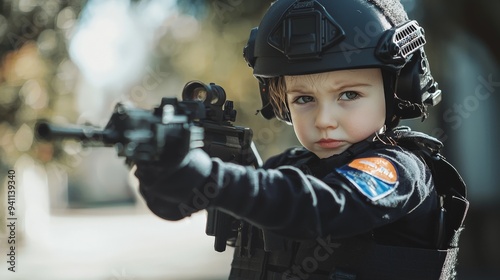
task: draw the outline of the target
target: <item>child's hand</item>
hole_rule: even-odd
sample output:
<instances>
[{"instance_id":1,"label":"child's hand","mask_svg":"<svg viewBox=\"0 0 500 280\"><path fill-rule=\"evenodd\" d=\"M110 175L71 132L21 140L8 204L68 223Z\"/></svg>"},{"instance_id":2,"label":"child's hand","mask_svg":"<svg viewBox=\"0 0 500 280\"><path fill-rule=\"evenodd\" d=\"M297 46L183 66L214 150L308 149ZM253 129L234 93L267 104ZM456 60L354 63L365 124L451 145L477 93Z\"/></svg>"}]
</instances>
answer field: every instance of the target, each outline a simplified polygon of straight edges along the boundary
<instances>
[{"instance_id":1,"label":"child's hand","mask_svg":"<svg viewBox=\"0 0 500 280\"><path fill-rule=\"evenodd\" d=\"M193 149L177 165L167 164L160 162L140 162L136 163L137 168L135 175L139 180L141 192L146 192L159 198L170 202L183 203L189 203L192 199L196 192L195 189L202 188L204 183L210 174L212 167L212 162L209 156L200 149Z\"/></svg>"}]
</instances>

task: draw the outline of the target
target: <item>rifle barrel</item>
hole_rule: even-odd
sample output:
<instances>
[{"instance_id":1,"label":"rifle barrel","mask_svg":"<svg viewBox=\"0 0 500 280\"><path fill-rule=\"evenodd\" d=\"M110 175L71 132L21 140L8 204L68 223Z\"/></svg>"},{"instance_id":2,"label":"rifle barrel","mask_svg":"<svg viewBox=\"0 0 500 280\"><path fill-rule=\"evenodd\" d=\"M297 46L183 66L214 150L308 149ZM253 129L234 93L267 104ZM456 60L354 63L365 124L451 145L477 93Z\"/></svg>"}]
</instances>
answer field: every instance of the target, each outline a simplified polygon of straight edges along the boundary
<instances>
[{"instance_id":1,"label":"rifle barrel","mask_svg":"<svg viewBox=\"0 0 500 280\"><path fill-rule=\"evenodd\" d=\"M37 123L35 127L35 132L38 138L45 140L49 140L69 138L72 139L84 141L95 141L102 142L108 145L109 132L105 130L100 130L90 127L74 128L76 127L65 127L54 125L44 121Z\"/></svg>"}]
</instances>

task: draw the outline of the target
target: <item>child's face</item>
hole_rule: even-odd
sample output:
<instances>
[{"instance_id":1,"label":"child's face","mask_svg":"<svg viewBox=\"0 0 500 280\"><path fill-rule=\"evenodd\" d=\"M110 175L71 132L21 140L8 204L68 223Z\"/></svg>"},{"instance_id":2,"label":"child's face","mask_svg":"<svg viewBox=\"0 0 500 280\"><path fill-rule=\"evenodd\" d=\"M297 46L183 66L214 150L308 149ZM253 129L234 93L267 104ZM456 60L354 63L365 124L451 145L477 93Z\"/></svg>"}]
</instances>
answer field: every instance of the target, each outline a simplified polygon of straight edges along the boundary
<instances>
[{"instance_id":1,"label":"child's face","mask_svg":"<svg viewBox=\"0 0 500 280\"><path fill-rule=\"evenodd\" d=\"M385 101L382 75L380 69L358 69L327 72L317 74L293 76L285 76L286 96L295 133L303 146L321 158L326 158L342 152L355 143L362 141L381 129L385 122Z\"/></svg>"}]
</instances>

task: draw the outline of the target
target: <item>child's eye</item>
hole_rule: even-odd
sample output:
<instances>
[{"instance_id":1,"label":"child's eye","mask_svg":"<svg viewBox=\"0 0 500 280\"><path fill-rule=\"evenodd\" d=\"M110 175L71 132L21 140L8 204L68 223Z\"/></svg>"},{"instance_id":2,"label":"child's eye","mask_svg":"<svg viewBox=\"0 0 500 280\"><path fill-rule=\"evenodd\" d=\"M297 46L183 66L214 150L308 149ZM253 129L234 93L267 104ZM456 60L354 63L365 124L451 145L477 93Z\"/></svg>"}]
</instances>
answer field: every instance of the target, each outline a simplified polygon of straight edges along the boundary
<instances>
[{"instance_id":1,"label":"child's eye","mask_svg":"<svg viewBox=\"0 0 500 280\"><path fill-rule=\"evenodd\" d=\"M314 101L314 98L311 96L300 96L296 98L295 98L293 102L293 103L302 104L308 103Z\"/></svg>"},{"instance_id":2,"label":"child's eye","mask_svg":"<svg viewBox=\"0 0 500 280\"><path fill-rule=\"evenodd\" d=\"M356 99L360 96L357 92L351 91L347 91L340 94L339 100L352 100Z\"/></svg>"}]
</instances>

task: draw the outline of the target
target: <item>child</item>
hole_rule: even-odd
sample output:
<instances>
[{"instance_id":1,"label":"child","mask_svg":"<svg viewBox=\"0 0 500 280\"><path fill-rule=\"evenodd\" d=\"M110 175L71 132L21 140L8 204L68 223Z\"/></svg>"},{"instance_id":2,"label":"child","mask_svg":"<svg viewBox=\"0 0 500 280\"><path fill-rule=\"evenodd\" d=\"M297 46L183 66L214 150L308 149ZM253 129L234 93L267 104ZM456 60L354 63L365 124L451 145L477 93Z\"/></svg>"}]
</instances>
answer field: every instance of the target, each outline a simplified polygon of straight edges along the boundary
<instances>
[{"instance_id":1,"label":"child","mask_svg":"<svg viewBox=\"0 0 500 280\"><path fill-rule=\"evenodd\" d=\"M275 116L291 124L303 148L290 149L270 159L259 169L223 162L197 149L181 155L182 160L153 164L137 163L136 175L140 182L140 190L149 207L156 215L169 220L177 220L206 207L220 210L241 220L229 279L454 279L458 238L468 205L465 199L465 186L459 175L438 153L443 144L431 137L405 128L395 128L401 118L426 117L426 106L439 103L440 92L430 73L423 47L425 41L422 28L414 21L410 21L398 0L278 0L271 6L258 27L252 30L244 55L259 81L263 106L261 113L269 119ZM208 205L197 203L200 195L209 201Z\"/></svg>"}]
</instances>

